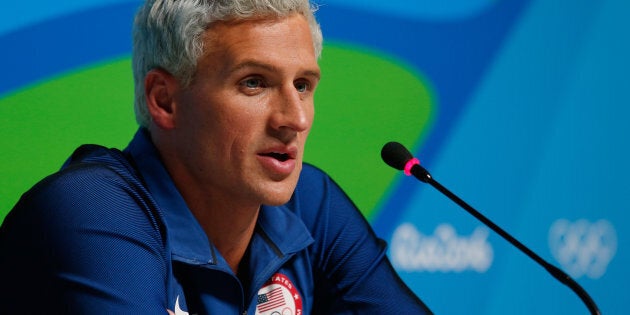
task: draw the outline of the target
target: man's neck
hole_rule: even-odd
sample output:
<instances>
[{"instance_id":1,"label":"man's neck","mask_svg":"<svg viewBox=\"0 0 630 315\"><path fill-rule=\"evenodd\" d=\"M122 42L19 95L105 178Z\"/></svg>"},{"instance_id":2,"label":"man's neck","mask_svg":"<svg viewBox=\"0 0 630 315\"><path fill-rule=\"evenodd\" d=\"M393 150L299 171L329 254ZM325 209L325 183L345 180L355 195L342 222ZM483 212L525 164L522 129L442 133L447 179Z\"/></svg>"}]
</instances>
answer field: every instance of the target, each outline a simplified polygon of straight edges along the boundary
<instances>
[{"instance_id":1,"label":"man's neck","mask_svg":"<svg viewBox=\"0 0 630 315\"><path fill-rule=\"evenodd\" d=\"M158 150L166 168L189 208L205 232L209 240L218 250L226 260L232 270L236 274L240 263L247 249L255 228L261 205L246 201L240 196L235 196L209 188L206 183L197 182L194 176L190 176L189 172L179 161L172 144L167 137L161 137L152 137L153 142Z\"/></svg>"},{"instance_id":2,"label":"man's neck","mask_svg":"<svg viewBox=\"0 0 630 315\"><path fill-rule=\"evenodd\" d=\"M218 250L225 259L232 270L236 274L240 263L247 249L255 228L260 208L259 206L246 208L235 205L231 205L225 204L219 205L214 202L189 204L190 209L204 230L209 240Z\"/></svg>"}]
</instances>

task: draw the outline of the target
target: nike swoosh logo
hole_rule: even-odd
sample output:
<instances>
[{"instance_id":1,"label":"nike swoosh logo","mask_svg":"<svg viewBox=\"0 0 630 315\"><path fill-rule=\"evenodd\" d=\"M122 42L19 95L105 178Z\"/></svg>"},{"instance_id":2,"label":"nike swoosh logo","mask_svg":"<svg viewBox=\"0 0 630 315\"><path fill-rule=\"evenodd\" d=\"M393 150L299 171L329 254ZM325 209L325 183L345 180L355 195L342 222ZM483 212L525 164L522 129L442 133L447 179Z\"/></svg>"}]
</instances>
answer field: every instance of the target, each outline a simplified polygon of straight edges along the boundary
<instances>
[{"instance_id":1,"label":"nike swoosh logo","mask_svg":"<svg viewBox=\"0 0 630 315\"><path fill-rule=\"evenodd\" d=\"M179 303L179 296L177 296L175 306L175 315L189 315L189 313L182 310Z\"/></svg>"}]
</instances>

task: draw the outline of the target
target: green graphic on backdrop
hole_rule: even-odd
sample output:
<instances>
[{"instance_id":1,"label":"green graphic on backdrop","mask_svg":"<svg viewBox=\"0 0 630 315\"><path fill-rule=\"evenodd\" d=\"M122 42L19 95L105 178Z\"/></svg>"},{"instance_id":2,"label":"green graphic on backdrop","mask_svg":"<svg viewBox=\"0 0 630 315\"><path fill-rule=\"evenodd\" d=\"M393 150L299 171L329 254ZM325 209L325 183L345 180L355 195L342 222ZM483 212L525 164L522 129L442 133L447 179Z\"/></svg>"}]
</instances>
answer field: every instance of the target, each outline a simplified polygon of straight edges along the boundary
<instances>
[{"instance_id":1,"label":"green graphic on backdrop","mask_svg":"<svg viewBox=\"0 0 630 315\"><path fill-rule=\"evenodd\" d=\"M327 45L320 63L323 74L323 80L317 92L315 122L306 151L306 160L328 171L367 216L371 216L396 174L380 161L380 148L387 141L396 140L411 146L420 144L421 134L427 130L432 112L430 91L418 76L399 64L373 52L367 53L358 48L339 45ZM136 129L132 106L133 90L129 58L122 58L70 72L30 86L0 98L0 132L1 136L0 167L0 221L18 200L20 195L45 176L57 170L73 150L80 144L96 143L111 147L124 148Z\"/></svg>"},{"instance_id":2,"label":"green graphic on backdrop","mask_svg":"<svg viewBox=\"0 0 630 315\"><path fill-rule=\"evenodd\" d=\"M112 147L124 147L136 129L131 100L133 99L132 80L130 73L130 61L126 58L95 65L90 68L59 75L44 82L34 84L0 99L0 132L1 136L0 167L0 220L12 208L23 192L45 176L57 170L78 145L85 143L97 143Z\"/></svg>"},{"instance_id":3,"label":"green graphic on backdrop","mask_svg":"<svg viewBox=\"0 0 630 315\"><path fill-rule=\"evenodd\" d=\"M393 140L401 142L411 148L419 145L428 131L436 108L432 92L428 83L402 63L377 52L360 47L337 44L325 47L320 64L322 71L322 79L316 94L315 122L306 149L306 160L324 169L338 182L367 217L371 218L398 172L381 162L380 151L385 143Z\"/></svg>"}]
</instances>

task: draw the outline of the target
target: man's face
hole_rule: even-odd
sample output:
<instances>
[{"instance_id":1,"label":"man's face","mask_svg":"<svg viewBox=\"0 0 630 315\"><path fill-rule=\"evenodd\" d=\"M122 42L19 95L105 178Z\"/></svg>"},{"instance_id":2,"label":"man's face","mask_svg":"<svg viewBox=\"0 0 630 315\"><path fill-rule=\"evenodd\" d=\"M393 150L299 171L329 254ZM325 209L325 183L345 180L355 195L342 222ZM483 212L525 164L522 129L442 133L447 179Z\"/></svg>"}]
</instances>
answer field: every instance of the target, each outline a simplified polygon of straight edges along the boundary
<instances>
[{"instance_id":1,"label":"man's face","mask_svg":"<svg viewBox=\"0 0 630 315\"><path fill-rule=\"evenodd\" d=\"M182 171L189 182L207 191L208 195L220 201L231 203L264 204L276 205L286 203L293 192L301 170L305 143L313 121L314 111L313 96L320 74L307 21L302 15L295 14L285 18L218 23L212 25L204 35L205 53L200 59L195 77L190 87L176 93L176 126L174 130L178 139L176 155Z\"/></svg>"}]
</instances>

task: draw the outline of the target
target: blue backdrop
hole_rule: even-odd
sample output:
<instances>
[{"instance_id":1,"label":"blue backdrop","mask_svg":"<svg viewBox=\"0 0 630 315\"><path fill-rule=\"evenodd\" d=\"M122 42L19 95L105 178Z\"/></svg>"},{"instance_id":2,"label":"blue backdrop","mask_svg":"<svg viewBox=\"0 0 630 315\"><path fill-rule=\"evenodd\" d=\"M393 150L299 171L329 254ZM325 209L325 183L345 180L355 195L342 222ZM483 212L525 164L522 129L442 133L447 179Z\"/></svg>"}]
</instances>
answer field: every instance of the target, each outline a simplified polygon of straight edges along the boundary
<instances>
[{"instance_id":1,"label":"blue backdrop","mask_svg":"<svg viewBox=\"0 0 630 315\"><path fill-rule=\"evenodd\" d=\"M623 314L630 306L628 298L630 273L622 267L630 263L628 248L630 177L630 125L626 121L630 116L630 2L622 0L578 1L560 0L459 0L455 1L401 0L319 0L318 16L327 41L363 48L385 59L397 60L431 87L433 115L430 128L417 137L414 150L435 178L527 244L544 258L571 274L592 295L604 314ZM438 314L587 314L587 310L572 292L549 276L544 270L430 187L398 174L369 218L378 234L389 242L391 260L409 286ZM0 12L0 101L71 70L128 55L130 50L130 25L138 0L101 0L51 1L10 1ZM4 125L29 125L29 120L16 122L10 115L13 108L0 106L0 122ZM14 163L6 152L0 154L4 166ZM87 45L82 45L85 37L98 37ZM85 30L76 30L76 25L86 25Z\"/></svg>"}]
</instances>

